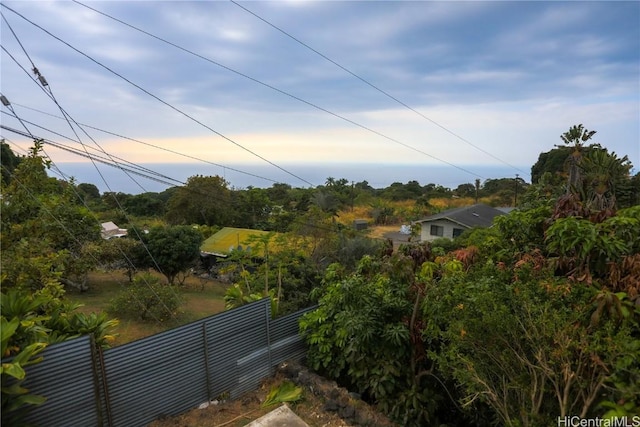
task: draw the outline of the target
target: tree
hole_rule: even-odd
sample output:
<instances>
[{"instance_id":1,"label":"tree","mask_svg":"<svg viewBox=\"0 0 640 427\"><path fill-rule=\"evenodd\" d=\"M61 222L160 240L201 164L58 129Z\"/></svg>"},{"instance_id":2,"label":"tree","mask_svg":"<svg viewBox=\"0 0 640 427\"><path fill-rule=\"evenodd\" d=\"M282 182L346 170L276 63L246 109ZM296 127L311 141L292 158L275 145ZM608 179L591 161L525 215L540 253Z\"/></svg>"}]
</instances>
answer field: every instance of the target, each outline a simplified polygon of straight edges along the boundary
<instances>
[{"instance_id":1,"label":"tree","mask_svg":"<svg viewBox=\"0 0 640 427\"><path fill-rule=\"evenodd\" d=\"M182 187L178 187L168 201L166 217L170 224L176 225L197 224L226 226L232 218L231 193L228 187L228 183L220 176L205 176L197 175L189 178L186 185Z\"/></svg>"},{"instance_id":2,"label":"tree","mask_svg":"<svg viewBox=\"0 0 640 427\"><path fill-rule=\"evenodd\" d=\"M627 180L623 181L617 186L616 197L619 208L627 208L636 205L640 205L640 171Z\"/></svg>"},{"instance_id":3,"label":"tree","mask_svg":"<svg viewBox=\"0 0 640 427\"><path fill-rule=\"evenodd\" d=\"M135 273L140 269L149 268L153 267L147 261L148 255L142 242L132 237L124 238L110 239L106 240L102 239L98 244L88 248L95 256L98 261L96 267L109 271L117 271L124 270L128 278L129 282L133 281Z\"/></svg>"},{"instance_id":4,"label":"tree","mask_svg":"<svg viewBox=\"0 0 640 427\"><path fill-rule=\"evenodd\" d=\"M13 172L19 164L22 158L18 156L17 157L8 144L6 144L4 138L0 142L0 159L1 177L1 181L2 185L8 185L11 180L11 176Z\"/></svg>"},{"instance_id":5,"label":"tree","mask_svg":"<svg viewBox=\"0 0 640 427\"><path fill-rule=\"evenodd\" d=\"M550 173L554 183L559 184L566 180L566 173L565 168L568 159L571 154L571 148L569 147L559 146L547 152L540 153L536 162L531 168L531 180L533 184L537 184L541 178L546 173Z\"/></svg>"},{"instance_id":6,"label":"tree","mask_svg":"<svg viewBox=\"0 0 640 427\"><path fill-rule=\"evenodd\" d=\"M157 227L150 230L148 234L142 234L142 238L147 251L146 262L166 277L169 284L173 285L177 275L191 267L198 258L200 254L200 245L202 241L202 236L199 231L189 226L172 226L168 227Z\"/></svg>"},{"instance_id":7,"label":"tree","mask_svg":"<svg viewBox=\"0 0 640 427\"><path fill-rule=\"evenodd\" d=\"M160 198L158 193L148 192L127 197L122 203L123 207L129 215L132 215L144 217L159 217L164 215L166 208L165 204Z\"/></svg>"},{"instance_id":8,"label":"tree","mask_svg":"<svg viewBox=\"0 0 640 427\"><path fill-rule=\"evenodd\" d=\"M41 156L42 143L37 140L29 155L23 159L13 172L11 182L3 191L3 205L1 223L1 252L3 271L2 286L28 286L34 290L46 285L47 269L57 272L59 281L86 291L86 274L93 264L94 259L91 254L84 250L85 245L100 240L99 225L96 217L86 208L77 204L77 195L74 190L73 182L65 185L47 176L46 170L48 163Z\"/></svg>"},{"instance_id":9,"label":"tree","mask_svg":"<svg viewBox=\"0 0 640 427\"><path fill-rule=\"evenodd\" d=\"M269 226L268 222L271 210L271 203L265 190L250 187L245 190L236 191L232 193L232 201L234 214L231 222L235 227L258 229L267 229Z\"/></svg>"},{"instance_id":10,"label":"tree","mask_svg":"<svg viewBox=\"0 0 640 427\"><path fill-rule=\"evenodd\" d=\"M100 193L98 188L94 184L86 183L82 183L77 185L77 190L79 194L82 198L85 203L96 200L100 200Z\"/></svg>"},{"instance_id":11,"label":"tree","mask_svg":"<svg viewBox=\"0 0 640 427\"><path fill-rule=\"evenodd\" d=\"M275 205L284 206L288 206L291 201L291 192L292 188L289 184L279 183L274 183L270 188L266 189L267 195L270 201Z\"/></svg>"},{"instance_id":12,"label":"tree","mask_svg":"<svg viewBox=\"0 0 640 427\"><path fill-rule=\"evenodd\" d=\"M429 247L425 246L407 246L391 257L366 256L361 259L354 273L348 274L341 265L333 264L326 271L323 286L314 292L319 297L319 308L303 317L300 323L302 333L309 346L307 357L310 365L330 378L334 378L351 389L368 396L381 409L404 426L439 425L453 420L445 400L451 401L442 391L442 385L435 372L433 362L426 353L435 350L425 339L424 320L420 313L428 290L436 276L437 267L430 261L432 257ZM457 271L459 262L453 260L444 270L451 272ZM458 416L460 425L468 424L468 420Z\"/></svg>"},{"instance_id":13,"label":"tree","mask_svg":"<svg viewBox=\"0 0 640 427\"><path fill-rule=\"evenodd\" d=\"M585 204L587 209L598 211L608 208L613 209L618 203L620 207L629 207L636 204L640 186L629 174L632 166L627 156L619 158L615 152L609 153L607 149L595 143L585 147L582 143L582 137L578 137L579 131L574 129L562 135L563 140L573 141L574 147L558 147L539 155L538 161L532 166L532 182L536 184L541 183L544 177L544 186L550 188L559 186L565 183L565 194L572 194ZM596 132L592 131L585 134L587 139ZM568 176L573 172L573 177Z\"/></svg>"},{"instance_id":14,"label":"tree","mask_svg":"<svg viewBox=\"0 0 640 427\"><path fill-rule=\"evenodd\" d=\"M182 301L178 290L172 286L160 285L158 278L148 273L144 273L135 277L132 284L118 294L115 298L110 301L108 311L113 314L122 317L133 319L139 319L144 321L151 320L158 322L163 322L168 320L174 318Z\"/></svg>"},{"instance_id":15,"label":"tree","mask_svg":"<svg viewBox=\"0 0 640 427\"><path fill-rule=\"evenodd\" d=\"M318 190L313 193L312 201L321 211L333 217L336 216L339 209L339 201L336 197L333 192Z\"/></svg>"},{"instance_id":16,"label":"tree","mask_svg":"<svg viewBox=\"0 0 640 427\"><path fill-rule=\"evenodd\" d=\"M615 152L609 153L606 149L593 147L583 158L579 166L582 176L582 199L587 208L592 211L615 210L617 206L616 194L622 185L629 180L629 173L632 167L628 157L618 158Z\"/></svg>"},{"instance_id":17,"label":"tree","mask_svg":"<svg viewBox=\"0 0 640 427\"><path fill-rule=\"evenodd\" d=\"M579 166L582 159L584 143L589 140L595 135L596 131L588 131L582 124L571 126L568 132L563 133L560 137L565 144L569 146L573 145L572 150L568 159L568 178L567 193L576 190L571 190L581 186L581 175L579 170Z\"/></svg>"},{"instance_id":18,"label":"tree","mask_svg":"<svg viewBox=\"0 0 640 427\"><path fill-rule=\"evenodd\" d=\"M424 186L424 190L425 194L424 195L427 199L432 198L445 197L449 197L451 194L451 190L448 188L438 184L430 183Z\"/></svg>"},{"instance_id":19,"label":"tree","mask_svg":"<svg viewBox=\"0 0 640 427\"><path fill-rule=\"evenodd\" d=\"M459 197L473 197L475 196L475 192L476 190L474 184L468 183L464 183L466 184L461 184L454 190L454 194Z\"/></svg>"}]
</instances>

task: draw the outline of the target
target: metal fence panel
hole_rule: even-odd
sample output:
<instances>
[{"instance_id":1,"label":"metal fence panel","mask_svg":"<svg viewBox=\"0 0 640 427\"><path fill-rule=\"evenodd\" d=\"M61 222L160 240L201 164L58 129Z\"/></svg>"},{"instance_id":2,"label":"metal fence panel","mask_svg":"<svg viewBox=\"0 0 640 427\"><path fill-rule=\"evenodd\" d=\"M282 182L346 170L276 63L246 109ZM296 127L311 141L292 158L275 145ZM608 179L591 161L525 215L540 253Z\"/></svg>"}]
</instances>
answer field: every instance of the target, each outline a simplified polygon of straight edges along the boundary
<instances>
[{"instance_id":1,"label":"metal fence panel","mask_svg":"<svg viewBox=\"0 0 640 427\"><path fill-rule=\"evenodd\" d=\"M128 427L145 425L161 415L175 415L191 408L207 399L204 353L202 347L202 324L197 322L106 351L104 357L108 395L114 427L120 426Z\"/></svg>"},{"instance_id":2,"label":"metal fence panel","mask_svg":"<svg viewBox=\"0 0 640 427\"><path fill-rule=\"evenodd\" d=\"M26 421L38 426L56 427L79 426L95 426L99 424L98 408L95 393L94 373L92 368L91 345L89 336L49 346L42 354L44 360L40 363L26 367L26 379L23 385L33 394L46 396L47 400L44 404L30 408Z\"/></svg>"},{"instance_id":3,"label":"metal fence panel","mask_svg":"<svg viewBox=\"0 0 640 427\"><path fill-rule=\"evenodd\" d=\"M43 353L45 358L42 363L28 367L26 385L33 393L47 396L48 402L30 411L28 420L37 426L107 426L111 420L113 427L130 427L143 426L162 415L177 415L210 399L224 397L235 398L258 387L260 381L269 376L274 366L288 359L298 359L304 356L306 349L298 331L299 318L315 306L272 321L269 300L264 299L217 315L109 350L93 358L90 339L85 337L52 346Z\"/></svg>"},{"instance_id":4,"label":"metal fence panel","mask_svg":"<svg viewBox=\"0 0 640 427\"><path fill-rule=\"evenodd\" d=\"M267 298L220 314L212 318L206 325L207 334L206 339L210 370L209 380L213 397L229 397L234 398L247 391L257 387L258 382L269 374L268 322L270 321L270 302Z\"/></svg>"},{"instance_id":5,"label":"metal fence panel","mask_svg":"<svg viewBox=\"0 0 640 427\"><path fill-rule=\"evenodd\" d=\"M299 319L305 314L317 308L317 306L313 306L285 316L273 320L270 325L271 339L271 347L272 365L277 365L287 360L298 360L303 358L306 354L306 345L299 333Z\"/></svg>"}]
</instances>

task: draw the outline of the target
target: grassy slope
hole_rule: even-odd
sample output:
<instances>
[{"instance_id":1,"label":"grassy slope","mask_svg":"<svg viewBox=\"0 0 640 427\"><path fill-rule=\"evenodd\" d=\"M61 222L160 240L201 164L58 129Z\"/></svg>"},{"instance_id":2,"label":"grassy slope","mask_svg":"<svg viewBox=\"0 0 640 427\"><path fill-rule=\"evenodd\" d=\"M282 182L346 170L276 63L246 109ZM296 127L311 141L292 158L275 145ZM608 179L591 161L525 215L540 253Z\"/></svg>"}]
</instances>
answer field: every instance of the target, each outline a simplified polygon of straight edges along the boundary
<instances>
[{"instance_id":1,"label":"grassy slope","mask_svg":"<svg viewBox=\"0 0 640 427\"><path fill-rule=\"evenodd\" d=\"M136 320L122 319L115 332L118 336L113 345L116 346L158 333L168 329L224 311L224 303L223 298L226 287L220 283L210 280L205 281L195 277L188 277L181 289L185 302L182 307L183 314L175 321L162 324L155 322L144 322ZM111 273L91 273L89 281L89 291L81 293L73 290L68 290L66 295L69 300L84 305L78 310L87 313L95 312L99 313L107 310L110 301L128 284L128 280L124 274L119 272Z\"/></svg>"}]
</instances>

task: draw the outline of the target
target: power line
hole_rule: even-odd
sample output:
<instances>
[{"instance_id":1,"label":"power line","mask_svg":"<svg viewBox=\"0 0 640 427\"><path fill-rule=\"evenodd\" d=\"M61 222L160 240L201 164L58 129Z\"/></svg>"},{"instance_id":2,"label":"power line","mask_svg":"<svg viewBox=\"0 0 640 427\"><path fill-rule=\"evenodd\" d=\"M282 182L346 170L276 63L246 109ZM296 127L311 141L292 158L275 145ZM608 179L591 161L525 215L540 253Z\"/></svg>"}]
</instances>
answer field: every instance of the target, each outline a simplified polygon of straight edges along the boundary
<instances>
[{"instance_id":1,"label":"power line","mask_svg":"<svg viewBox=\"0 0 640 427\"><path fill-rule=\"evenodd\" d=\"M0 4L29 23L57 40L106 70L117 76L131 85L165 105L196 123L235 145L245 151L288 174L312 187L312 183L291 172L269 160L250 149L245 147L227 136L209 126L154 94L103 64L89 55L81 51L73 46L27 18L23 15L6 5L0 2Z\"/></svg>"},{"instance_id":2,"label":"power line","mask_svg":"<svg viewBox=\"0 0 640 427\"><path fill-rule=\"evenodd\" d=\"M151 33L112 16L106 13L84 4L77 0L72 0L76 3L117 22L185 52L229 71L291 98L347 122L402 146L469 174L484 179L481 175L434 156L422 150L400 141L339 114L287 92L274 86L231 68L213 60Z\"/></svg>"},{"instance_id":3,"label":"power line","mask_svg":"<svg viewBox=\"0 0 640 427\"><path fill-rule=\"evenodd\" d=\"M12 182L15 181L40 207L45 212L56 222L60 225L65 232L77 243L82 244L82 242L78 238L66 225L63 221L47 208L43 201L34 195L32 191L15 176L5 165L0 165L11 177ZM174 317L174 314L146 280L144 277L143 280L147 285L155 296L168 312L170 317ZM118 249L125 260L136 272L138 270L132 261L121 248L118 247ZM100 262L96 256L92 253L88 251L88 256L92 258L98 265ZM131 295L141 307L144 307L139 298L133 292ZM161 323L159 319L152 313L151 315L157 323ZM94 218L98 219L94 214Z\"/></svg>"},{"instance_id":4,"label":"power line","mask_svg":"<svg viewBox=\"0 0 640 427\"><path fill-rule=\"evenodd\" d=\"M13 34L32 64L34 74L38 76L38 80L42 86L41 89L48 94L63 115L65 119L83 148L86 154L89 154L85 145L81 140L70 121L71 119L99 149L111 159L109 155L86 131L86 130L75 121L58 102L50 86L44 77L40 73L31 59L16 33L12 31ZM150 251L147 245L144 241L136 228L134 228L136 236L143 246L146 252L150 257L157 271L163 272L157 261ZM102 179L106 186L110 189L109 184L95 163L94 159L89 157L96 170ZM114 192L112 192L113 199L124 214L128 221L130 221L128 216L116 196ZM120 167L128 176L146 192L144 188L123 169ZM143 279L147 285L158 298L158 296L147 281ZM16 59L10 55L17 65L26 72ZM79 196L75 188L72 186L74 192L78 198ZM177 297L177 293L172 289L173 294ZM5 17L5 21L10 28L10 25ZM31 136L31 132L27 129L28 132ZM43 88L47 87L48 91ZM3 50L7 50L2 46Z\"/></svg>"},{"instance_id":5,"label":"power line","mask_svg":"<svg viewBox=\"0 0 640 427\"><path fill-rule=\"evenodd\" d=\"M239 173L275 183L279 181L262 176L210 161L163 147L129 137L113 132L102 129L88 124L80 123L82 126L124 139L174 154L187 158L205 163ZM16 103L12 103L14 105L56 118L63 119L62 117L52 114L30 107Z\"/></svg>"},{"instance_id":6,"label":"power line","mask_svg":"<svg viewBox=\"0 0 640 427\"><path fill-rule=\"evenodd\" d=\"M0 124L0 128L19 135L39 140L51 146L94 161L131 173L135 174L154 181L171 186L175 186L176 184L187 185L183 182L147 169L150 173L158 175L160 177L156 177L138 170L130 169L117 162L105 158L95 154L90 154L74 148L47 139L35 137L30 133L11 128L5 125Z\"/></svg>"},{"instance_id":7,"label":"power line","mask_svg":"<svg viewBox=\"0 0 640 427\"><path fill-rule=\"evenodd\" d=\"M71 117L60 105L54 95L48 83L40 73L38 70L37 75L39 76L37 82L29 73L9 51L4 46L0 46L3 50L29 78L33 82L54 102L63 115L64 119L67 123L76 137L78 142L82 145L83 149L87 151L86 145L82 143L81 139L70 121ZM76 124L92 141L105 154L110 155L79 125L74 121ZM96 167L98 173L103 181L108 186L106 181L100 170ZM130 177L142 190L146 192L145 188L140 185L141 184L131 177ZM34 70L37 70L30 57L29 58L30 62L34 65ZM14 31L13 33L20 44L22 46ZM15 113L12 109L13 114L20 120ZM91 160L91 156L87 158ZM127 174L125 170L122 171ZM49 89L45 89L46 86ZM26 55L27 54L23 47Z\"/></svg>"},{"instance_id":8,"label":"power line","mask_svg":"<svg viewBox=\"0 0 640 427\"><path fill-rule=\"evenodd\" d=\"M134 229L137 238L140 242L151 259L155 267L158 271L163 272L156 260L151 253L138 231L136 227ZM173 313L170 311L164 302L155 291L143 276L143 281L152 292L165 307L169 312L170 317L173 317ZM131 222L129 217L117 198L117 196L112 191L112 196L118 206L125 216L128 222ZM70 186L78 199L82 200L83 205L91 212L91 209L87 205L83 198L79 195L74 185ZM36 138L27 127L27 132L28 133L24 134L20 131L16 131L20 134L22 134L25 136L31 137L38 141L44 142L44 140ZM135 270L136 270L135 266L125 253L119 247L118 249L129 264ZM109 189L109 186L106 180L100 171L95 164L94 159L90 157L92 163L100 175L103 180L105 184ZM61 177L66 181L68 180L65 175L55 164L51 159L51 162L58 171ZM66 114L63 108L59 105L55 99L54 100L63 113ZM88 151L86 150L86 146L80 141L81 144L85 150L85 152L88 156ZM172 291L177 298L177 293L173 289ZM9 130L6 126L0 125L3 128ZM121 166L118 165L119 169L124 170ZM138 172L132 171L133 174ZM54 93L51 93L52 98ZM45 152L43 148L43 153L44 151L46 155L46 150ZM103 164L106 162L102 160ZM95 161L101 161L100 159ZM138 182L135 179L134 182ZM70 127L72 125L69 123ZM134 179L129 176L129 178ZM99 145L97 146L102 148ZM65 225L61 223L64 226ZM15 116L15 111L14 114ZM153 179L155 178L150 178ZM97 216L96 219L97 221ZM74 237L76 236L71 236Z\"/></svg>"},{"instance_id":9,"label":"power line","mask_svg":"<svg viewBox=\"0 0 640 427\"><path fill-rule=\"evenodd\" d=\"M508 166L521 172L525 172L518 168L499 158L491 153L476 145L437 122L379 87L348 69L340 64L284 30L252 11L241 5L236 0L229 0L229 1L268 25L325 59L362 82L367 85L428 121L456 138Z\"/></svg>"}]
</instances>

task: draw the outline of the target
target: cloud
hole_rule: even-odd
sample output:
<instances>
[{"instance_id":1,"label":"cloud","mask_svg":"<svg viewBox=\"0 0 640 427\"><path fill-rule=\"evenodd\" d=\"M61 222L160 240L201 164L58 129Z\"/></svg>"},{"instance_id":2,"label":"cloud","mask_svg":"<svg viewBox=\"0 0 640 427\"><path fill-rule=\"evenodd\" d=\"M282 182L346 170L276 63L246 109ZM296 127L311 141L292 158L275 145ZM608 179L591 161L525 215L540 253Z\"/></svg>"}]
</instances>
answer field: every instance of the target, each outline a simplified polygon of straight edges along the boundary
<instances>
[{"instance_id":1,"label":"cloud","mask_svg":"<svg viewBox=\"0 0 640 427\"><path fill-rule=\"evenodd\" d=\"M560 134L574 124L583 123L620 153L631 154L636 165L640 164L637 147L639 123L638 77L640 58L640 30L636 24L640 6L637 2L615 3L581 2L254 2L241 4L438 123L431 123L230 2L123 2L88 3L92 6L253 78L374 130L370 132L277 91L163 43L71 2L4 2L169 104L163 104L6 11L7 17L35 62L47 77L60 103L79 121L142 140L154 141L212 161L261 163L257 157L219 136L216 131L273 162L412 162L439 163L430 156L455 164L533 164L540 152L552 149ZM47 96L2 52L3 94L18 103L60 115ZM91 131L92 135L119 154L141 161L183 161L174 156L141 147ZM28 119L64 134L72 134L66 122L27 110L19 110ZM1 44L25 66L30 65L3 22ZM489 156L440 128L440 124L498 158ZM179 109L214 130L209 130L172 108ZM15 128L21 125L3 116Z\"/></svg>"}]
</instances>

